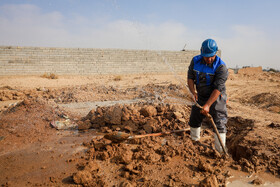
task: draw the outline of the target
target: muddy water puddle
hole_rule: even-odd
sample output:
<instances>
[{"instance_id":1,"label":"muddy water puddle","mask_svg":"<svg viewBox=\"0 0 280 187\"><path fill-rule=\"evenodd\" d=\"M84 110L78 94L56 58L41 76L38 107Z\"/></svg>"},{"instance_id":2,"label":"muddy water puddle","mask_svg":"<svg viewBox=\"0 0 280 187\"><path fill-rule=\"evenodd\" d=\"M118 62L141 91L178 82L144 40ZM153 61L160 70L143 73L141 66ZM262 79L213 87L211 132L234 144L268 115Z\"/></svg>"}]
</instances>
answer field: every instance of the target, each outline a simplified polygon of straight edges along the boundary
<instances>
[{"instance_id":1,"label":"muddy water puddle","mask_svg":"<svg viewBox=\"0 0 280 187\"><path fill-rule=\"evenodd\" d=\"M92 137L92 131L88 131L83 133L79 133L76 131L58 131L46 142L38 142L17 148L16 150L12 150L8 152L3 151L0 155L0 174L1 172L0 181L6 181L5 184L12 186L30 186L38 184L61 183L59 186L67 185L72 183L71 177L72 173L70 172L76 169L76 160L83 156L87 148L82 145L83 141L89 141Z\"/></svg>"},{"instance_id":2,"label":"muddy water puddle","mask_svg":"<svg viewBox=\"0 0 280 187\"><path fill-rule=\"evenodd\" d=\"M277 178L267 173L255 174L250 174L243 172L230 169L230 174L231 172L232 176L228 181L227 186L230 187L237 187L235 186L241 187L254 186L258 184L253 184L259 182L261 183L257 186L261 186L278 187L280 186L280 182L279 178Z\"/></svg>"}]
</instances>

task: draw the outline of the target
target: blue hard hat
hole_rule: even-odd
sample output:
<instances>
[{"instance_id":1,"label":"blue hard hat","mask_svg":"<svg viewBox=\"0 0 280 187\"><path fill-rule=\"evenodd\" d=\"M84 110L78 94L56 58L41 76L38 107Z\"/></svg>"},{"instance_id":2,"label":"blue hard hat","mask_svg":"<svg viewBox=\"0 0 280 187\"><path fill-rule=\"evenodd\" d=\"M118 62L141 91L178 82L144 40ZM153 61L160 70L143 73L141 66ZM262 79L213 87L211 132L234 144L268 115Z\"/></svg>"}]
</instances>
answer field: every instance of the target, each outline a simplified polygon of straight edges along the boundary
<instances>
[{"instance_id":1,"label":"blue hard hat","mask_svg":"<svg viewBox=\"0 0 280 187\"><path fill-rule=\"evenodd\" d=\"M206 40L202 43L201 50L201 55L204 57L211 57L215 55L218 50L218 47L216 42L214 42L216 41L212 39L208 39Z\"/></svg>"}]
</instances>

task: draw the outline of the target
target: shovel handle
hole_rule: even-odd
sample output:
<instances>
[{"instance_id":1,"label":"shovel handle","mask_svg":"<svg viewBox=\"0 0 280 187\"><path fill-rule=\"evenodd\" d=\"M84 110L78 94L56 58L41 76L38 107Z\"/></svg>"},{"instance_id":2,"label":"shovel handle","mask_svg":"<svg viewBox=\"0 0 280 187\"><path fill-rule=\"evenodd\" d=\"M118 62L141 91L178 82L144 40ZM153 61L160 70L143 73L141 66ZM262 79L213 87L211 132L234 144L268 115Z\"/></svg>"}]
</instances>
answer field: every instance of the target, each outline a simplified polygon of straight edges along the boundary
<instances>
[{"instance_id":1,"label":"shovel handle","mask_svg":"<svg viewBox=\"0 0 280 187\"><path fill-rule=\"evenodd\" d=\"M190 130L190 128L186 128L186 129L175 130L167 132L155 133L140 135L138 135L130 136L129 139L134 139L146 137L153 136L159 136L166 135L174 133L183 132Z\"/></svg>"},{"instance_id":2,"label":"shovel handle","mask_svg":"<svg viewBox=\"0 0 280 187\"><path fill-rule=\"evenodd\" d=\"M216 126L212 116L208 113L207 113L206 117L209 119L214 129L215 133L216 133L220 144L222 148L224 153L226 154L224 155L228 155L226 151L225 147L222 142L221 138ZM195 105L199 108L202 109L202 105L201 107L196 101Z\"/></svg>"},{"instance_id":3,"label":"shovel handle","mask_svg":"<svg viewBox=\"0 0 280 187\"><path fill-rule=\"evenodd\" d=\"M210 120L215 132L216 133L220 144L222 148L225 155L228 155L225 148L224 144L223 144L219 133L212 117L209 113L207 116L209 120Z\"/></svg>"}]
</instances>

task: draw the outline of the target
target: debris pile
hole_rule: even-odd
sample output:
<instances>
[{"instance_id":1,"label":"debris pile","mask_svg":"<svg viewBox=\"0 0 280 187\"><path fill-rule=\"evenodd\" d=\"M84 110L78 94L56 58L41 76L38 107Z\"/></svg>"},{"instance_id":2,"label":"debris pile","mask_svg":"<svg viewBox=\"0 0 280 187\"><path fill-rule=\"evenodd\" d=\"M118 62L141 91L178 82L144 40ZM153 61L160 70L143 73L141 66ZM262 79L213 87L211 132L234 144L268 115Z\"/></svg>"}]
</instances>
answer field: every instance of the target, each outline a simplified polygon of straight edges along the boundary
<instances>
[{"instance_id":1,"label":"debris pile","mask_svg":"<svg viewBox=\"0 0 280 187\"><path fill-rule=\"evenodd\" d=\"M175 130L182 129L187 127L186 121L188 120L190 108L187 106L179 105L159 104L139 103L141 104L120 105L116 105L108 107L99 107L89 112L87 116L78 122L79 128L81 130L85 130L91 128L100 130L101 132L122 131L137 134L142 134L159 132L171 130Z\"/></svg>"},{"instance_id":2,"label":"debris pile","mask_svg":"<svg viewBox=\"0 0 280 187\"><path fill-rule=\"evenodd\" d=\"M210 176L215 175L216 179L216 183L225 184L228 173L220 169L230 164L230 159L226 159L215 150L212 141L213 132L209 129L204 129L202 132L202 139L201 144L193 142L190 138L189 132L169 135L162 137L148 137L140 139L134 139L121 143L115 143L100 136L94 137L91 142L84 142L84 145L88 147L87 156L81 166L79 171L73 175L73 179L77 184L90 185L92 181L99 184L111 186L112 184L137 186L141 185L154 186L158 184L180 186L189 184L192 176L203 179ZM174 130L188 128L187 122L190 112L190 107L186 106L178 105L143 103L123 105L117 105L106 107L99 107L89 112L89 114L78 123L80 130L86 130L92 128L104 133L110 133L114 131L121 131L133 134L143 134ZM154 180L153 175L151 175L155 171L164 173L161 179ZM92 172L88 169L93 162L100 167ZM170 169L175 167L177 171L181 171L178 175L174 174ZM111 180L106 179L111 175ZM102 174L106 171L106 176ZM111 171L109 167L114 168Z\"/></svg>"}]
</instances>

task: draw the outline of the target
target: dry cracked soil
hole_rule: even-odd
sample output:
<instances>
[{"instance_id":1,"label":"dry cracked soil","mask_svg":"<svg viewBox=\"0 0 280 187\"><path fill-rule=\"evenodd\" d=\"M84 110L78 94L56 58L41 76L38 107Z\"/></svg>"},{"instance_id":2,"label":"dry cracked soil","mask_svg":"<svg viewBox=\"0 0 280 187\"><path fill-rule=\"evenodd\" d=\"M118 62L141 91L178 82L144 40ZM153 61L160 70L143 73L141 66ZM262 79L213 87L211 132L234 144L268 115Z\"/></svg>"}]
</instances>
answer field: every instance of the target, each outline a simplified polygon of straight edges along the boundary
<instances>
[{"instance_id":1,"label":"dry cracked soil","mask_svg":"<svg viewBox=\"0 0 280 187\"><path fill-rule=\"evenodd\" d=\"M59 76L55 79L37 76L4 76L0 78L0 185L5 186L251 186L255 185L266 186L280 186L280 142L279 138L280 126L280 73L245 71L236 75L231 71L227 82L228 106L227 141L226 145L229 156L218 153L214 148L213 141L213 132L210 122L204 119L203 123L200 142L191 142L188 122L192 104L188 90L182 82L186 82L186 74L159 74L125 75L75 76ZM183 129L186 131L156 136L151 136L139 138L132 138L128 135L142 135ZM63 128L53 124L63 124Z\"/></svg>"}]
</instances>

